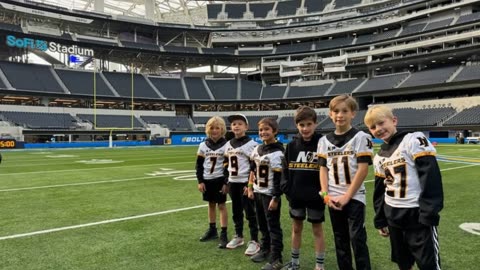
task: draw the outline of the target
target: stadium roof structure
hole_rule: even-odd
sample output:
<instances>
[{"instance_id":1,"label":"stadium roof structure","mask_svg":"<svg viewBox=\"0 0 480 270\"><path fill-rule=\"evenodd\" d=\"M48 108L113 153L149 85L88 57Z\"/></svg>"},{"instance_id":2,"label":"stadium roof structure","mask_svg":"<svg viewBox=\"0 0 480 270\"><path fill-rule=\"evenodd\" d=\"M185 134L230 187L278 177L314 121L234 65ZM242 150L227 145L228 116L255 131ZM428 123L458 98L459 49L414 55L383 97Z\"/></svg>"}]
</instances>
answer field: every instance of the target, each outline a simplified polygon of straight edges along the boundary
<instances>
[{"instance_id":1,"label":"stadium roof structure","mask_svg":"<svg viewBox=\"0 0 480 270\"><path fill-rule=\"evenodd\" d=\"M32 2L51 5L69 9L103 13L107 14L128 16L145 18L160 22L177 23L204 25L207 21L207 16L206 7L207 3L223 2L221 1L185 0L28 0Z\"/></svg>"}]
</instances>

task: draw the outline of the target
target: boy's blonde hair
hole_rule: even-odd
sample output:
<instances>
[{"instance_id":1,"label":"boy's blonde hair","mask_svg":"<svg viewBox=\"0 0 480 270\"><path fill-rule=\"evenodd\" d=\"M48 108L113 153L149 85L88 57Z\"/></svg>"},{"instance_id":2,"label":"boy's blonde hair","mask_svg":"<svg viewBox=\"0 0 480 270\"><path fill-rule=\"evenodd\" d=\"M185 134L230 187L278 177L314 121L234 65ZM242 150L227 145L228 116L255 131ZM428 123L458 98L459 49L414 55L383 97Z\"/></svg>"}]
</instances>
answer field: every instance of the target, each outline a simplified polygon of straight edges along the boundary
<instances>
[{"instance_id":1,"label":"boy's blonde hair","mask_svg":"<svg viewBox=\"0 0 480 270\"><path fill-rule=\"evenodd\" d=\"M358 104L356 100L351 96L344 94L342 95L336 96L336 97L332 99L329 103L329 110L332 111L334 110L337 105L343 102L346 103L347 107L353 112L356 112L358 109Z\"/></svg>"},{"instance_id":2,"label":"boy's blonde hair","mask_svg":"<svg viewBox=\"0 0 480 270\"><path fill-rule=\"evenodd\" d=\"M206 124L205 130L207 137L211 138L209 137L211 136L210 132L210 128L213 126L219 126L222 131L222 137L225 136L226 132L226 124L224 120L224 119L218 116L214 116L208 120Z\"/></svg>"},{"instance_id":3,"label":"boy's blonde hair","mask_svg":"<svg viewBox=\"0 0 480 270\"><path fill-rule=\"evenodd\" d=\"M369 108L364 118L364 122L367 127L369 127L374 124L380 122L384 119L387 118L394 119L394 115L393 114L392 109L384 105L374 105L370 107Z\"/></svg>"}]
</instances>

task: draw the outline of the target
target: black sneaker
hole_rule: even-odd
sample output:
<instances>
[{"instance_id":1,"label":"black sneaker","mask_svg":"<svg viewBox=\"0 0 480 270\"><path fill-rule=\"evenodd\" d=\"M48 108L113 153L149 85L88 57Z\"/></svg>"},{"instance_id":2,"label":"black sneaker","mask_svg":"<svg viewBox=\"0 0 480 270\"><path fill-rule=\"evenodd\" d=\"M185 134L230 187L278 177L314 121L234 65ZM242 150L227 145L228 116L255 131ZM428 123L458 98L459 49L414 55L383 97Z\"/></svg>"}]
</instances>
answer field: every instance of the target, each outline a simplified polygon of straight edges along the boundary
<instances>
[{"instance_id":1,"label":"black sneaker","mask_svg":"<svg viewBox=\"0 0 480 270\"><path fill-rule=\"evenodd\" d=\"M264 265L261 269L262 270L281 270L283 266L283 264L281 260L275 260L272 262L270 262Z\"/></svg>"},{"instance_id":2,"label":"black sneaker","mask_svg":"<svg viewBox=\"0 0 480 270\"><path fill-rule=\"evenodd\" d=\"M218 248L225 249L229 241L228 240L227 234L222 232L220 235L220 240L218 246Z\"/></svg>"},{"instance_id":3,"label":"black sneaker","mask_svg":"<svg viewBox=\"0 0 480 270\"><path fill-rule=\"evenodd\" d=\"M205 233L200 239L201 242L209 241L210 240L217 239L218 237L218 233L216 229L209 228Z\"/></svg>"},{"instance_id":4,"label":"black sneaker","mask_svg":"<svg viewBox=\"0 0 480 270\"><path fill-rule=\"evenodd\" d=\"M269 254L268 250L265 250L261 249L260 251L253 255L252 255L250 259L254 262L257 263L263 262L267 260L269 256Z\"/></svg>"}]
</instances>

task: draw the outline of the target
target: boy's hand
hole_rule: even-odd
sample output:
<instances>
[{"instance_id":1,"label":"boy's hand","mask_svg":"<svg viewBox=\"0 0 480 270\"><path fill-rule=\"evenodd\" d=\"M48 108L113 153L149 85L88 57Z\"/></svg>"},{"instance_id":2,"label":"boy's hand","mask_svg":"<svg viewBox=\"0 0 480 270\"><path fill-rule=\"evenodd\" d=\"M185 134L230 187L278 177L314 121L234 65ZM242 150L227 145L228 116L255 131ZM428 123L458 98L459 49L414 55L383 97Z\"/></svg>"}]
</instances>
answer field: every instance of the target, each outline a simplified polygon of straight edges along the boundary
<instances>
[{"instance_id":1,"label":"boy's hand","mask_svg":"<svg viewBox=\"0 0 480 270\"><path fill-rule=\"evenodd\" d=\"M247 188L248 198L253 200L254 198L254 193L252 188Z\"/></svg>"},{"instance_id":2,"label":"boy's hand","mask_svg":"<svg viewBox=\"0 0 480 270\"><path fill-rule=\"evenodd\" d=\"M244 196L248 196L248 188L246 185L243 190L243 194Z\"/></svg>"},{"instance_id":3,"label":"boy's hand","mask_svg":"<svg viewBox=\"0 0 480 270\"><path fill-rule=\"evenodd\" d=\"M342 206L339 202L339 197L337 196L333 197L333 196L329 198L328 205L329 207L334 209L335 210L342 210Z\"/></svg>"},{"instance_id":4,"label":"boy's hand","mask_svg":"<svg viewBox=\"0 0 480 270\"><path fill-rule=\"evenodd\" d=\"M224 184L222 187L221 191L220 191L221 193L226 195L227 194L228 194L229 189L228 184Z\"/></svg>"},{"instance_id":5,"label":"boy's hand","mask_svg":"<svg viewBox=\"0 0 480 270\"><path fill-rule=\"evenodd\" d=\"M202 193L204 193L206 190L205 184L203 183L199 183L198 186L198 190Z\"/></svg>"},{"instance_id":6,"label":"boy's hand","mask_svg":"<svg viewBox=\"0 0 480 270\"><path fill-rule=\"evenodd\" d=\"M276 200L272 198L270 201L268 208L269 211L272 211L277 210L278 206L278 201L276 201Z\"/></svg>"},{"instance_id":7,"label":"boy's hand","mask_svg":"<svg viewBox=\"0 0 480 270\"><path fill-rule=\"evenodd\" d=\"M378 229L380 235L384 237L388 237L389 236L389 232L388 227L383 227L385 228Z\"/></svg>"},{"instance_id":8,"label":"boy's hand","mask_svg":"<svg viewBox=\"0 0 480 270\"><path fill-rule=\"evenodd\" d=\"M337 205L340 209L344 209L342 208L349 203L350 199L347 195L344 195L335 197L336 199L336 207Z\"/></svg>"}]
</instances>

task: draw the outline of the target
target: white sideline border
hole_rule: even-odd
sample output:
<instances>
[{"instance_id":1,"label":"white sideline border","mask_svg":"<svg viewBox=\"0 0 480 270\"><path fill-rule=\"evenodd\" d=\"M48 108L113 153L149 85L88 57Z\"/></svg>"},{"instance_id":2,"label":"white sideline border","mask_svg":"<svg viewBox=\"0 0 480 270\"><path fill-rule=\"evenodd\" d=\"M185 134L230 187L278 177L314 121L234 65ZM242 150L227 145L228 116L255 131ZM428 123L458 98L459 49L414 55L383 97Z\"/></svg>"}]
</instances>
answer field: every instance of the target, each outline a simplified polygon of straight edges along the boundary
<instances>
[{"instance_id":1,"label":"white sideline border","mask_svg":"<svg viewBox=\"0 0 480 270\"><path fill-rule=\"evenodd\" d=\"M157 212L139 215L120 218L106 220L95 222L82 224L56 228L37 231L27 233L17 234L5 236L0 237L0 241L11 239L21 238L26 237L56 232L89 227L112 223L149 217L185 211L206 207L208 206L208 204L199 205L190 207L174 209ZM469 165L443 169L440 171L445 171L464 168L469 167L479 166L480 164L476 164L474 165ZM366 183L375 181L373 180L367 180ZM227 201L228 204L232 201Z\"/></svg>"}]
</instances>

